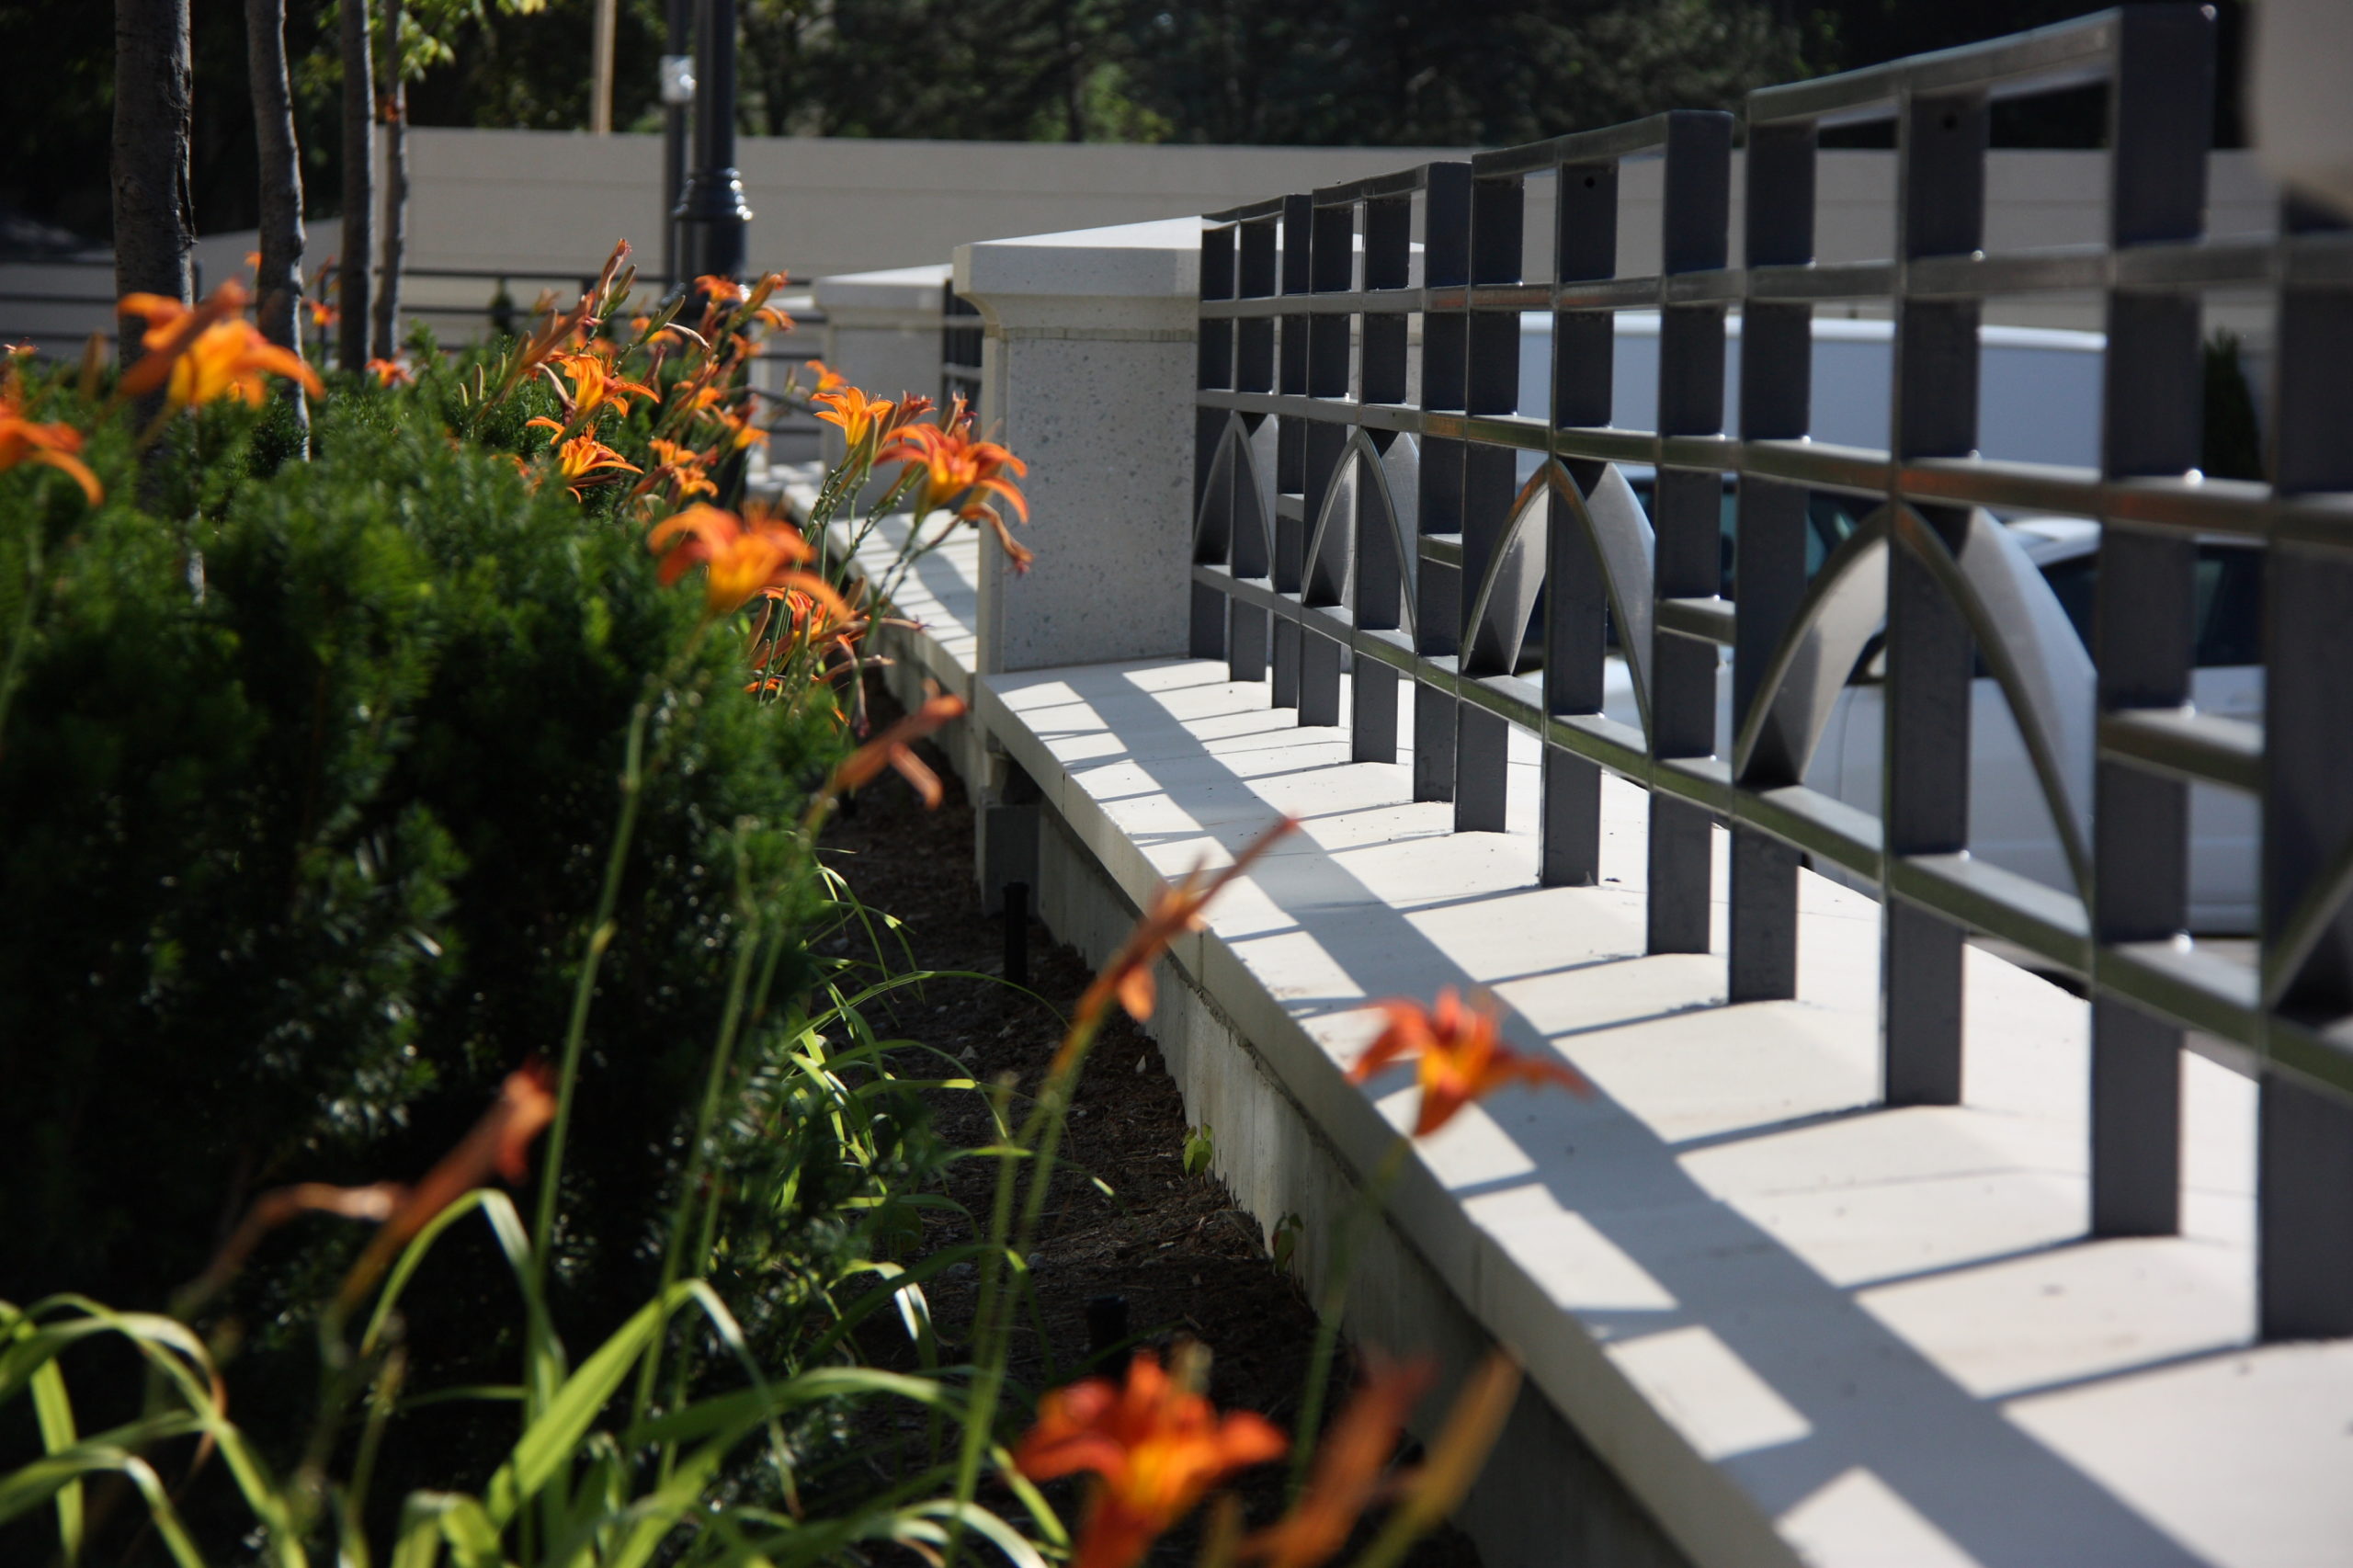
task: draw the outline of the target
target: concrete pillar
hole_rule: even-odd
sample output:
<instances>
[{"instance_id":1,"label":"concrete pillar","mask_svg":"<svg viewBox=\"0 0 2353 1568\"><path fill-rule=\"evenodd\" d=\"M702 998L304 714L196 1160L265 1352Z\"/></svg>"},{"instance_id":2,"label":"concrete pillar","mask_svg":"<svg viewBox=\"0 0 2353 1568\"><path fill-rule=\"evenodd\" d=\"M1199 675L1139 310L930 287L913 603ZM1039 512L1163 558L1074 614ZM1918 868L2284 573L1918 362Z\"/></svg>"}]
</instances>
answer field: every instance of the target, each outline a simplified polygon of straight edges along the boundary
<instances>
[{"instance_id":1,"label":"concrete pillar","mask_svg":"<svg viewBox=\"0 0 2353 1568\"><path fill-rule=\"evenodd\" d=\"M895 399L908 392L937 399L940 396L943 296L950 270L946 264L830 276L815 280L813 302L825 314L823 357L826 365L871 395ZM845 451L841 433L835 426L823 425L819 453L829 466L840 462ZM894 468L870 483L859 504L868 505L886 489Z\"/></svg>"},{"instance_id":2,"label":"concrete pillar","mask_svg":"<svg viewBox=\"0 0 2353 1568\"><path fill-rule=\"evenodd\" d=\"M953 288L980 310L985 335L980 422L1031 466L1025 484L1032 522L1017 531L1038 558L1027 574L1015 574L998 550L983 547L979 591L978 669L982 674L1183 654L1188 647L1200 221L1191 218L966 244L956 249Z\"/></svg>"}]
</instances>

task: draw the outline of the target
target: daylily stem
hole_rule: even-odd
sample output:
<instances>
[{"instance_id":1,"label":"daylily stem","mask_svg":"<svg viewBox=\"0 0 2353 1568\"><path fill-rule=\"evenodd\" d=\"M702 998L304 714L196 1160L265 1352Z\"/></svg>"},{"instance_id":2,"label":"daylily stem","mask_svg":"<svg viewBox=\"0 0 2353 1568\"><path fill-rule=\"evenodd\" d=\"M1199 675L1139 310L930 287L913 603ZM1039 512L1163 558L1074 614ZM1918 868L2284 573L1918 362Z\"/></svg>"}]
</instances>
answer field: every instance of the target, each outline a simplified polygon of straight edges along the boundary
<instances>
[{"instance_id":1,"label":"daylily stem","mask_svg":"<svg viewBox=\"0 0 2353 1568\"><path fill-rule=\"evenodd\" d=\"M996 1107L997 1135L1003 1146L991 1215L991 1246L981 1254L974 1322L974 1380L964 1418L955 1475L956 1511L949 1522L945 1558L946 1568L955 1568L962 1540L964 1512L976 1493L981 1462L986 1451L1005 1371L1001 1338L997 1331L999 1278L1014 1211L1019 1139L1006 1139L1001 1097Z\"/></svg>"}]
</instances>

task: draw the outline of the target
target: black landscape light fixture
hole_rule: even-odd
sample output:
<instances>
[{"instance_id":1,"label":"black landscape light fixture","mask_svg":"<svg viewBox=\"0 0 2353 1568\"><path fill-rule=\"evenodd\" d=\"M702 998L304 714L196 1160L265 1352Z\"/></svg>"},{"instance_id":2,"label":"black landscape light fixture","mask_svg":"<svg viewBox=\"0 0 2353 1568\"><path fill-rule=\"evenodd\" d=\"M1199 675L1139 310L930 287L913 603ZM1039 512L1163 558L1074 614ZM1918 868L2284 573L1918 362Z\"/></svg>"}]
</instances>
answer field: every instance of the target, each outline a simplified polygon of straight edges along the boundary
<instances>
[{"instance_id":1,"label":"black landscape light fixture","mask_svg":"<svg viewBox=\"0 0 2353 1568\"><path fill-rule=\"evenodd\" d=\"M694 34L695 62L693 94L694 153L691 172L676 211L684 230L681 277L712 275L740 280L745 269L747 224L753 215L745 199L739 173L734 166L735 63L737 7L734 0L697 0Z\"/></svg>"}]
</instances>

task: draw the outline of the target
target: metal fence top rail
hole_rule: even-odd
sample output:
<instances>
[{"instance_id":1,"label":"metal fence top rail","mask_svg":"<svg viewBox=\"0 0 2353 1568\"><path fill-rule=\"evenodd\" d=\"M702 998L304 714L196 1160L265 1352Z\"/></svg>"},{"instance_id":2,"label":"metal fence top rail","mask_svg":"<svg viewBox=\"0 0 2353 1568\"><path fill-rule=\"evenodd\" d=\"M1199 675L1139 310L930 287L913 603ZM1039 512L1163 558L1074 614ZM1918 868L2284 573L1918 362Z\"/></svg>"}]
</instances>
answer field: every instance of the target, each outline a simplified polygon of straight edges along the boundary
<instances>
[{"instance_id":1,"label":"metal fence top rail","mask_svg":"<svg viewBox=\"0 0 2353 1568\"><path fill-rule=\"evenodd\" d=\"M2112 76L2122 35L2119 10L2109 10L2012 36L1912 57L1809 81L1757 89L1747 96L1745 119L1751 128L1803 122L1827 127L1871 122L1893 117L1902 99L1982 94L1995 99L2020 97L2091 85Z\"/></svg>"}]
</instances>

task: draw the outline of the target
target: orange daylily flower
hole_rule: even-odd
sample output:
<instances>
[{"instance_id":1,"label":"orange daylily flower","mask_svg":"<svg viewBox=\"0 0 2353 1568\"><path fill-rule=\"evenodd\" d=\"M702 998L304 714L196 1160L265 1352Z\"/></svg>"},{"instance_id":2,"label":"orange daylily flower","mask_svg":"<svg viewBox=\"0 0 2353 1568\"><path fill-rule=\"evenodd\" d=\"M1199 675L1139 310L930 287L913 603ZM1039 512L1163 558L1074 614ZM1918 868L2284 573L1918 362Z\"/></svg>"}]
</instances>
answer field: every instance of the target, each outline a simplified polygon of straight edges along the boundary
<instances>
[{"instance_id":1,"label":"orange daylily flower","mask_svg":"<svg viewBox=\"0 0 2353 1568\"><path fill-rule=\"evenodd\" d=\"M22 417L21 405L12 398L0 395L0 472L26 463L47 466L67 474L78 483L90 505L97 506L103 497L103 489L95 474L78 457L84 439L82 433L66 424L37 422Z\"/></svg>"},{"instance_id":2,"label":"orange daylily flower","mask_svg":"<svg viewBox=\"0 0 2353 1568\"><path fill-rule=\"evenodd\" d=\"M731 613L767 587L801 589L845 615L847 608L832 586L815 574L795 569L814 553L795 528L762 516L743 517L699 503L655 526L648 535L648 549L663 557L658 574L663 585L671 585L696 564L706 567L706 615L714 618Z\"/></svg>"},{"instance_id":3,"label":"orange daylily flower","mask_svg":"<svg viewBox=\"0 0 2353 1568\"><path fill-rule=\"evenodd\" d=\"M652 437L648 443L658 461L636 488L634 494L647 494L663 483L671 483L676 498L683 501L698 494L716 495L717 486L705 471L711 455L660 437Z\"/></svg>"},{"instance_id":4,"label":"orange daylily flower","mask_svg":"<svg viewBox=\"0 0 2353 1568\"><path fill-rule=\"evenodd\" d=\"M832 783L833 792L854 790L871 781L887 767L896 770L916 789L929 809L938 807L945 794L938 778L912 749L912 743L926 737L967 711L964 699L953 696L935 695L854 752L836 767Z\"/></svg>"},{"instance_id":5,"label":"orange daylily flower","mask_svg":"<svg viewBox=\"0 0 2353 1568\"><path fill-rule=\"evenodd\" d=\"M824 407L815 415L820 421L834 424L843 431L846 444L855 451L872 436L879 436L895 405L892 401L873 398L858 388L843 383L837 390L820 391L812 401Z\"/></svg>"},{"instance_id":6,"label":"orange daylily flower","mask_svg":"<svg viewBox=\"0 0 2353 1568\"><path fill-rule=\"evenodd\" d=\"M356 1301L408 1240L445 1208L496 1174L510 1183L520 1183L528 1174L527 1155L531 1142L555 1118L554 1072L535 1058L506 1076L497 1100L466 1136L412 1187L347 1276L338 1298L347 1306Z\"/></svg>"},{"instance_id":7,"label":"orange daylily flower","mask_svg":"<svg viewBox=\"0 0 2353 1568\"><path fill-rule=\"evenodd\" d=\"M593 316L599 321L628 290L634 279L636 268L629 263L632 250L626 239L619 239L608 256L596 281L581 299L579 309L584 317Z\"/></svg>"},{"instance_id":8,"label":"orange daylily flower","mask_svg":"<svg viewBox=\"0 0 2353 1568\"><path fill-rule=\"evenodd\" d=\"M415 379L413 369L407 362L399 359L371 358L367 361L366 369L377 377L380 385L385 387L414 384Z\"/></svg>"},{"instance_id":9,"label":"orange daylily flower","mask_svg":"<svg viewBox=\"0 0 2353 1568\"><path fill-rule=\"evenodd\" d=\"M574 418L587 415L608 403L627 414L631 397L643 397L658 403L661 394L653 387L611 374L603 357L592 350L560 356L554 361L574 384Z\"/></svg>"},{"instance_id":10,"label":"orange daylily flower","mask_svg":"<svg viewBox=\"0 0 2353 1568\"><path fill-rule=\"evenodd\" d=\"M324 396L324 388L316 372L298 354L271 343L249 322L235 320L219 323L203 332L173 369L166 401L177 407L232 396L256 407L265 401L264 376L272 373L298 382L313 396Z\"/></svg>"},{"instance_id":11,"label":"orange daylily flower","mask_svg":"<svg viewBox=\"0 0 2353 1568\"><path fill-rule=\"evenodd\" d=\"M822 603L801 590L772 587L762 591L765 597L783 606L788 621L796 637L822 635L848 623L834 611L833 606Z\"/></svg>"},{"instance_id":12,"label":"orange daylily flower","mask_svg":"<svg viewBox=\"0 0 2353 1568\"><path fill-rule=\"evenodd\" d=\"M1057 1068L1083 1037L1087 1025L1099 1017L1115 999L1140 1023L1149 1020L1157 993L1150 967L1178 935L1205 926L1204 910L1215 896L1299 824L1286 816L1244 847L1233 861L1212 876L1199 864L1175 884L1162 884L1152 903L1121 949L1097 975L1077 1004L1070 1034L1056 1059Z\"/></svg>"},{"instance_id":13,"label":"orange daylily flower","mask_svg":"<svg viewBox=\"0 0 2353 1568\"><path fill-rule=\"evenodd\" d=\"M813 358L808 363L809 368L817 373L818 380L812 391L816 394L831 392L847 384L844 378L825 365L824 361Z\"/></svg>"},{"instance_id":14,"label":"orange daylily flower","mask_svg":"<svg viewBox=\"0 0 2353 1568\"><path fill-rule=\"evenodd\" d=\"M1467 1006L1453 987L1443 989L1433 1010L1410 1000L1395 999L1379 1004L1389 1023L1347 1074L1350 1082L1360 1084L1393 1060L1415 1059L1421 1096L1413 1136L1425 1136L1443 1127L1461 1108L1507 1084L1557 1085L1584 1098L1595 1093L1590 1081L1566 1065L1517 1052L1503 1045L1494 1005Z\"/></svg>"},{"instance_id":15,"label":"orange daylily flower","mask_svg":"<svg viewBox=\"0 0 2353 1568\"><path fill-rule=\"evenodd\" d=\"M1317 1449L1305 1491L1285 1517L1241 1543L1239 1556L1277 1568L1316 1568L1341 1551L1360 1516L1375 1501L1404 1422L1433 1378L1433 1367L1426 1358L1404 1365L1369 1354L1364 1382Z\"/></svg>"},{"instance_id":16,"label":"orange daylily flower","mask_svg":"<svg viewBox=\"0 0 2353 1568\"><path fill-rule=\"evenodd\" d=\"M576 500L583 499L582 488L616 482L621 473L640 474L642 471L628 462L620 453L585 434L563 442L558 451L555 472Z\"/></svg>"},{"instance_id":17,"label":"orange daylily flower","mask_svg":"<svg viewBox=\"0 0 2353 1568\"><path fill-rule=\"evenodd\" d=\"M390 1264L394 1254L448 1206L497 1174L512 1183L525 1179L529 1146L554 1118L553 1072L535 1058L506 1076L492 1107L460 1142L412 1187L390 1181L352 1187L308 1182L267 1192L255 1200L236 1230L216 1254L188 1294L199 1301L224 1284L268 1231L301 1212L324 1212L381 1222L381 1229L345 1279L338 1303L347 1311Z\"/></svg>"},{"instance_id":18,"label":"orange daylily flower","mask_svg":"<svg viewBox=\"0 0 2353 1568\"><path fill-rule=\"evenodd\" d=\"M559 313L552 311L553 293L545 292L534 308L535 323L529 335L513 346L492 402L503 398L527 377L538 371L563 343L569 342L589 324L592 298L585 295L571 312Z\"/></svg>"},{"instance_id":19,"label":"orange daylily flower","mask_svg":"<svg viewBox=\"0 0 2353 1568\"><path fill-rule=\"evenodd\" d=\"M747 291L744 285L733 279L718 275L700 275L695 280L695 291L705 296L714 304L739 304L746 299Z\"/></svg>"},{"instance_id":20,"label":"orange daylily flower","mask_svg":"<svg viewBox=\"0 0 2353 1568\"><path fill-rule=\"evenodd\" d=\"M846 615L801 589L772 586L760 591L768 603L763 606L747 641L756 665L766 665L785 653L789 646L835 645L847 650L867 629L868 621L858 618L854 602L838 601ZM785 620L773 640L767 636L779 605L782 607ZM865 585L861 584L852 590L851 600L858 597Z\"/></svg>"},{"instance_id":21,"label":"orange daylily flower","mask_svg":"<svg viewBox=\"0 0 2353 1568\"><path fill-rule=\"evenodd\" d=\"M173 297L136 291L123 296L117 303L118 318L136 317L142 320L141 344L146 357L128 373L139 379L127 395L142 395L161 386L174 360L208 327L244 310L251 296L242 284L232 278L193 306Z\"/></svg>"},{"instance_id":22,"label":"orange daylily flower","mask_svg":"<svg viewBox=\"0 0 2353 1568\"><path fill-rule=\"evenodd\" d=\"M876 457L876 462L903 461L910 471L920 466L923 474L910 505L917 522L935 510L947 509L967 523L988 523L1017 571L1025 571L1034 556L1014 540L992 497L1002 497L1025 523L1029 517L1025 497L1003 473L1026 476L1027 465L1000 444L972 437L968 420L951 416L949 426L920 425L904 427Z\"/></svg>"},{"instance_id":23,"label":"orange daylily flower","mask_svg":"<svg viewBox=\"0 0 2353 1568\"><path fill-rule=\"evenodd\" d=\"M726 440L732 450L742 450L756 444L764 444L769 438L768 432L755 425L748 412L739 414L722 409L714 409L703 416L728 431Z\"/></svg>"},{"instance_id":24,"label":"orange daylily flower","mask_svg":"<svg viewBox=\"0 0 2353 1568\"><path fill-rule=\"evenodd\" d=\"M323 331L339 322L339 312L332 305L323 301L313 300L304 302L313 326ZM328 268L332 271L332 262Z\"/></svg>"},{"instance_id":25,"label":"orange daylily flower","mask_svg":"<svg viewBox=\"0 0 2353 1568\"><path fill-rule=\"evenodd\" d=\"M1090 1471L1098 1478L1092 1492L1073 1568L1131 1568L1154 1540L1185 1517L1208 1491L1233 1471L1280 1457L1287 1445L1280 1430L1252 1412L1217 1413L1207 1398L1175 1382L1150 1353L1139 1352L1130 1362L1123 1388L1096 1378L1048 1393L1040 1403L1037 1423L1012 1456L1017 1469L1034 1481Z\"/></svg>"},{"instance_id":26,"label":"orange daylily flower","mask_svg":"<svg viewBox=\"0 0 2353 1568\"><path fill-rule=\"evenodd\" d=\"M313 396L325 395L320 378L299 355L271 343L242 314L249 297L243 286L231 278L195 308L165 296L139 293L126 296L118 305L119 315L141 317L147 324L142 339L146 354L127 371L119 384L119 396L137 398L162 389L172 411L232 396L256 406L265 401L263 376L274 373L298 381Z\"/></svg>"}]
</instances>

